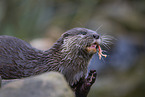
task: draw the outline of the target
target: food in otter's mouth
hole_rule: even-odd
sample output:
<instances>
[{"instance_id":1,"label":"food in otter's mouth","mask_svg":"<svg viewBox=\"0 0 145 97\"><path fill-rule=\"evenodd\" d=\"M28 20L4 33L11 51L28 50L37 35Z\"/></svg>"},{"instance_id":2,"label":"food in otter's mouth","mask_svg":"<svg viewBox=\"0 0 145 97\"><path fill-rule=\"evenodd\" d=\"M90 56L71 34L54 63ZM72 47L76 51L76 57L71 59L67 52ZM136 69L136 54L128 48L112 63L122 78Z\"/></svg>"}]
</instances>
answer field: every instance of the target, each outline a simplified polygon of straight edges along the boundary
<instances>
[{"instance_id":1,"label":"food in otter's mouth","mask_svg":"<svg viewBox=\"0 0 145 97\"><path fill-rule=\"evenodd\" d=\"M87 51L89 52L96 53L97 51L96 47L98 46L94 44L93 44L89 47L87 47Z\"/></svg>"},{"instance_id":2,"label":"food in otter's mouth","mask_svg":"<svg viewBox=\"0 0 145 97\"><path fill-rule=\"evenodd\" d=\"M99 44L95 42L95 44L94 42L91 46L87 47L87 51L89 52L93 52L96 53L97 51L97 47L98 49L98 53L100 61L103 55L106 59L107 55L103 54L102 51L102 50Z\"/></svg>"}]
</instances>

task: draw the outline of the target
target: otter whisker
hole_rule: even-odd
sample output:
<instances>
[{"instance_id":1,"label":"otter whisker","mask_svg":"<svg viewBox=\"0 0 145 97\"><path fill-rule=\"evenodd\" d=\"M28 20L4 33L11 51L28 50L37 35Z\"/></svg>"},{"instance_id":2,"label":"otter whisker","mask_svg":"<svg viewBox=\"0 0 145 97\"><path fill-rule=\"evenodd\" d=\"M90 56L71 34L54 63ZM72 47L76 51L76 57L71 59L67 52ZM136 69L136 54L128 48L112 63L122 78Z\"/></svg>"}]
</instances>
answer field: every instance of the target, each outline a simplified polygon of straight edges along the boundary
<instances>
[{"instance_id":1,"label":"otter whisker","mask_svg":"<svg viewBox=\"0 0 145 97\"><path fill-rule=\"evenodd\" d=\"M102 44L106 49L110 50L111 48L107 45L109 44L103 43Z\"/></svg>"},{"instance_id":2,"label":"otter whisker","mask_svg":"<svg viewBox=\"0 0 145 97\"><path fill-rule=\"evenodd\" d=\"M109 44L114 44L112 41L108 41L106 40L102 42Z\"/></svg>"},{"instance_id":3,"label":"otter whisker","mask_svg":"<svg viewBox=\"0 0 145 97\"><path fill-rule=\"evenodd\" d=\"M105 44L103 45L109 46L109 44L105 42L102 42L102 44Z\"/></svg>"},{"instance_id":4,"label":"otter whisker","mask_svg":"<svg viewBox=\"0 0 145 97\"><path fill-rule=\"evenodd\" d=\"M102 44L106 49L110 50L111 49L109 45L111 44L115 44L110 40L113 40L115 38L109 35L102 35L101 37L102 41Z\"/></svg>"},{"instance_id":5,"label":"otter whisker","mask_svg":"<svg viewBox=\"0 0 145 97\"><path fill-rule=\"evenodd\" d=\"M103 24L99 26L96 30L96 33L103 25Z\"/></svg>"},{"instance_id":6,"label":"otter whisker","mask_svg":"<svg viewBox=\"0 0 145 97\"><path fill-rule=\"evenodd\" d=\"M109 49L106 45L102 44L108 51Z\"/></svg>"},{"instance_id":7,"label":"otter whisker","mask_svg":"<svg viewBox=\"0 0 145 97\"><path fill-rule=\"evenodd\" d=\"M113 40L111 38L107 37L101 36L101 39L104 40Z\"/></svg>"},{"instance_id":8,"label":"otter whisker","mask_svg":"<svg viewBox=\"0 0 145 97\"><path fill-rule=\"evenodd\" d=\"M116 38L110 35L103 35L100 37L104 40L118 40Z\"/></svg>"}]
</instances>

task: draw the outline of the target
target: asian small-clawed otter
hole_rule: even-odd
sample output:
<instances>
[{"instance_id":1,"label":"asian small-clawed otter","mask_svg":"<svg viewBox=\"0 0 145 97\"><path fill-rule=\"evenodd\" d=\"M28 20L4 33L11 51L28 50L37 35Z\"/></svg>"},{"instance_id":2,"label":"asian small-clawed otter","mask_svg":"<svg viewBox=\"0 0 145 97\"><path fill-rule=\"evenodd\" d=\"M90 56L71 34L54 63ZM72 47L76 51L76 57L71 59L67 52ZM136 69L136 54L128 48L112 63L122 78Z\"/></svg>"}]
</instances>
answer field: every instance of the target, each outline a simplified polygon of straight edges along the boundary
<instances>
[{"instance_id":1,"label":"asian small-clawed otter","mask_svg":"<svg viewBox=\"0 0 145 97\"><path fill-rule=\"evenodd\" d=\"M0 76L4 79L17 79L31 76L39 74L50 71L57 71L63 74L65 77L67 81L74 91L75 91L76 97L87 97L88 91L89 93L90 88L95 81L96 79L96 71L92 69L86 78L89 61L92 57L98 50L100 46L99 46L103 40L95 31L89 29L83 28L75 28L70 30L69 30L62 35L57 41L49 50L45 51L38 50L34 48L23 40L14 37L8 36L0 36ZM103 55L101 52L99 56Z\"/></svg>"}]
</instances>

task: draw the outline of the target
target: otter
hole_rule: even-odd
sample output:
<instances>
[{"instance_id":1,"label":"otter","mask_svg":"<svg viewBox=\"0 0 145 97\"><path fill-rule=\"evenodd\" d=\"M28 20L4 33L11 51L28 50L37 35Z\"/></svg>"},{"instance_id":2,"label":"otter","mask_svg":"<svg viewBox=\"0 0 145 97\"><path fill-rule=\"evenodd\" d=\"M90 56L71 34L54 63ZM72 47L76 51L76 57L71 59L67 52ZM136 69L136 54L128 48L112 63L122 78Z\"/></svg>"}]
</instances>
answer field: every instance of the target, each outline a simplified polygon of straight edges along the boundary
<instances>
[{"instance_id":1,"label":"otter","mask_svg":"<svg viewBox=\"0 0 145 97\"><path fill-rule=\"evenodd\" d=\"M96 79L96 72L95 70L91 70L87 77L87 73L88 67L89 62L93 55L97 52L98 48L102 41L102 39L100 35L95 31L85 28L73 28L73 29L66 31L49 50L43 51L33 48L31 45L24 41L15 37L9 36L0 36L0 76L4 79L17 79L31 76L40 74L45 72L52 71L56 71L62 73L65 77L67 81L72 88L75 92L77 97L86 97L88 93L90 88L95 81Z\"/></svg>"}]
</instances>

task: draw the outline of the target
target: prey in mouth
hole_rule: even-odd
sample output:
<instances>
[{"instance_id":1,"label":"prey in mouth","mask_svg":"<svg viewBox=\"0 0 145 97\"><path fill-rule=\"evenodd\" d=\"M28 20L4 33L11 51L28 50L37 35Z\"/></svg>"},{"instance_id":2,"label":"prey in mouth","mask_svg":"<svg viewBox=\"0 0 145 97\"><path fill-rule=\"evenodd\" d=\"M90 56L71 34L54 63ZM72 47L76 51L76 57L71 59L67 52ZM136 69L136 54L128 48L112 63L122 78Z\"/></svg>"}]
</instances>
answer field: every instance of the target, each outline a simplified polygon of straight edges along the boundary
<instances>
[{"instance_id":1,"label":"prey in mouth","mask_svg":"<svg viewBox=\"0 0 145 97\"><path fill-rule=\"evenodd\" d=\"M105 58L108 56L102 53L103 52L99 43L100 43L100 39L99 39L95 41L91 44L91 45L87 47L87 51L90 53L94 53L98 52L99 59L101 60L102 57L106 57Z\"/></svg>"}]
</instances>

